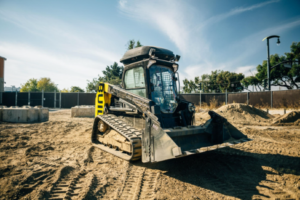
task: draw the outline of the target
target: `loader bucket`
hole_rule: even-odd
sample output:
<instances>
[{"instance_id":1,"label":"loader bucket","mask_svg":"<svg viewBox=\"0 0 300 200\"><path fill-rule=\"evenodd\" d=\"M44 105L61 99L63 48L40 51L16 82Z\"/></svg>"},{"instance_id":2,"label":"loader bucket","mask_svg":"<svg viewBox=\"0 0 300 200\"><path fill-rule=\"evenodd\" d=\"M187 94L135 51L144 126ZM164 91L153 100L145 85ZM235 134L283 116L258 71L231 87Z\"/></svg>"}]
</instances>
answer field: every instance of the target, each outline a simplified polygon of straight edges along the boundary
<instances>
[{"instance_id":1,"label":"loader bucket","mask_svg":"<svg viewBox=\"0 0 300 200\"><path fill-rule=\"evenodd\" d=\"M175 128L163 129L156 125L157 124L152 124L149 128L150 131L145 130L143 137L143 144L142 149L143 153L142 160L144 162L157 162L174 158L176 158L194 154L201 153L222 148L236 144L248 141L250 140L242 133L231 124L224 118L213 111L209 111L209 115L212 117L204 125L198 126L176 127Z\"/></svg>"}]
</instances>

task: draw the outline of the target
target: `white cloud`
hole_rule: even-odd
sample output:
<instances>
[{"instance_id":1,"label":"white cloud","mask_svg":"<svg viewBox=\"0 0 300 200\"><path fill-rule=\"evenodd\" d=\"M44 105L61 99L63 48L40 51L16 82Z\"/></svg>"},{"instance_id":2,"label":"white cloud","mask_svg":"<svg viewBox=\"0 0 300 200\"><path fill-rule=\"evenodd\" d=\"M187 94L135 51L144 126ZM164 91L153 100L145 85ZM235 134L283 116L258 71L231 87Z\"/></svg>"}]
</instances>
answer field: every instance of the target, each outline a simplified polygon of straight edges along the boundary
<instances>
[{"instance_id":1,"label":"white cloud","mask_svg":"<svg viewBox=\"0 0 300 200\"><path fill-rule=\"evenodd\" d=\"M260 8L269 4L278 2L281 0L272 0L270 1L269 1L257 4L247 7L242 7L233 9L226 13L221 13L223 14L216 15L208 19L203 22L201 22L201 25L196 29L198 30L202 29L206 26L211 25L215 23L219 22L228 18L235 15L240 14L245 12L254 10L255 9Z\"/></svg>"},{"instance_id":2,"label":"white cloud","mask_svg":"<svg viewBox=\"0 0 300 200\"><path fill-rule=\"evenodd\" d=\"M183 73L182 77L194 77L205 73L209 73L216 69L232 68L234 62L224 60L221 62L214 59L215 57L214 53L210 51L210 42L206 39L210 34L208 31L207 26L224 20L231 16L236 15L262 7L280 1L278 0L273 0L257 4L247 7L242 7L233 9L228 12L210 17L205 19L205 17L199 15L200 11L190 7L185 1L178 1L170 3L170 1L154 1L149 2L145 1L131 1L119 0L119 7L122 13L135 20L148 23L159 30L164 34L176 45L183 55L183 59L189 60L189 66L186 66L183 70L179 70Z\"/></svg>"},{"instance_id":3,"label":"white cloud","mask_svg":"<svg viewBox=\"0 0 300 200\"><path fill-rule=\"evenodd\" d=\"M23 11L19 12L12 12L0 9L0 19L5 20L11 23L33 35L38 37L42 42L32 42L29 44L25 39L23 43L18 43L10 41L0 42L0 54L7 58L5 66L5 77L7 85L14 85L18 86L22 83L24 83L30 78L50 77L54 82L59 84L59 88L67 88L71 86L78 86L85 88L87 84L87 80L97 77L108 66L119 60L123 52L119 53L112 48L107 47L108 42L103 35L104 33L114 36L114 31L91 22L85 23L80 28L54 18L34 15Z\"/></svg>"},{"instance_id":4,"label":"white cloud","mask_svg":"<svg viewBox=\"0 0 300 200\"><path fill-rule=\"evenodd\" d=\"M61 54L55 54L51 52L28 45L22 44L0 43L0 54L4 55L8 58L5 62L5 80L8 85L19 85L26 82L27 80L31 78L50 77L55 83L59 84L60 88L65 87L69 87L72 85L83 87L87 86L86 85L86 80L96 77L95 71L99 72L99 65L101 65L101 62L96 62L95 60L91 59L82 58L73 56ZM105 65L102 62L103 70Z\"/></svg>"},{"instance_id":5,"label":"white cloud","mask_svg":"<svg viewBox=\"0 0 300 200\"><path fill-rule=\"evenodd\" d=\"M189 34L190 26L192 25L193 17L193 13L195 10L184 3L179 1L132 1L128 2L123 0L119 0L119 7L122 13L131 18L138 21L146 22L150 24L155 28L159 30L164 34L176 45L180 52L186 54L190 47L191 47L190 43L191 39Z\"/></svg>"},{"instance_id":6,"label":"white cloud","mask_svg":"<svg viewBox=\"0 0 300 200\"><path fill-rule=\"evenodd\" d=\"M276 33L280 35L285 32L289 31L294 28L300 26L300 19L296 19L296 20L276 26L268 28L248 36L242 39L237 41L233 44L226 50L229 52L234 52L237 54L233 59L221 62L215 61L208 61L206 58L201 61L206 64L199 64L187 66L182 72L184 77L189 78L189 79L199 75L209 73L214 70L219 69L225 69L230 71L234 71L238 73L242 73L246 76L250 76L257 73L256 66L261 63L251 63L251 65L245 66L240 66L242 62L246 59L251 57L258 51L262 48L266 49L265 42L262 42L262 39L267 36Z\"/></svg>"},{"instance_id":7,"label":"white cloud","mask_svg":"<svg viewBox=\"0 0 300 200\"><path fill-rule=\"evenodd\" d=\"M252 65L253 66L245 66L239 67L234 71L237 73L241 73L245 75L245 77L255 75L256 71L256 66Z\"/></svg>"}]
</instances>

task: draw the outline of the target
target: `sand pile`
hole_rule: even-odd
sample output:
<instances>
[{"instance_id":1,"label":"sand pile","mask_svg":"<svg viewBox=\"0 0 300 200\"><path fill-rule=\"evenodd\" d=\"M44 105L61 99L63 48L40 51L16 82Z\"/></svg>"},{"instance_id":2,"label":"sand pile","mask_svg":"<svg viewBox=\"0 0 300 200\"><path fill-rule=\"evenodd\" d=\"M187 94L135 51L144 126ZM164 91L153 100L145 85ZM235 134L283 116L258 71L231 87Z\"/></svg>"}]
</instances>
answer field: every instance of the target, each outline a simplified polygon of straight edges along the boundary
<instances>
[{"instance_id":1,"label":"sand pile","mask_svg":"<svg viewBox=\"0 0 300 200\"><path fill-rule=\"evenodd\" d=\"M283 116L278 118L274 121L274 125L286 124L287 125L300 125L300 111L294 111L289 113L288 113L284 115Z\"/></svg>"},{"instance_id":2,"label":"sand pile","mask_svg":"<svg viewBox=\"0 0 300 200\"><path fill-rule=\"evenodd\" d=\"M235 103L233 104L225 105L221 107L214 111L216 112L225 118L229 121L232 121L236 123L255 123L260 122L258 123L264 122L268 123L269 122L274 118L273 116L264 111L251 106L245 105L247 104L241 104ZM196 116L196 120L205 121L211 118L210 117L207 113L197 113Z\"/></svg>"}]
</instances>

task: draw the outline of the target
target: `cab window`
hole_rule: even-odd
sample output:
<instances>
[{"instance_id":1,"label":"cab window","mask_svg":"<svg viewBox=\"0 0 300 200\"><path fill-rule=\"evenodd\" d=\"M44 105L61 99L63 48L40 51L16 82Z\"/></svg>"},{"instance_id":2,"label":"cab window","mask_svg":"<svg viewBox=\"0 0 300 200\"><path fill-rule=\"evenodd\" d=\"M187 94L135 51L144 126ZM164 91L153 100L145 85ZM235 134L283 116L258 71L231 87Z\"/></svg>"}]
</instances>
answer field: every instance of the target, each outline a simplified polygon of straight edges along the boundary
<instances>
[{"instance_id":1,"label":"cab window","mask_svg":"<svg viewBox=\"0 0 300 200\"><path fill-rule=\"evenodd\" d=\"M124 81L126 90L127 90L132 93L136 94L143 97L146 97L145 80L143 67L138 67L126 71Z\"/></svg>"}]
</instances>

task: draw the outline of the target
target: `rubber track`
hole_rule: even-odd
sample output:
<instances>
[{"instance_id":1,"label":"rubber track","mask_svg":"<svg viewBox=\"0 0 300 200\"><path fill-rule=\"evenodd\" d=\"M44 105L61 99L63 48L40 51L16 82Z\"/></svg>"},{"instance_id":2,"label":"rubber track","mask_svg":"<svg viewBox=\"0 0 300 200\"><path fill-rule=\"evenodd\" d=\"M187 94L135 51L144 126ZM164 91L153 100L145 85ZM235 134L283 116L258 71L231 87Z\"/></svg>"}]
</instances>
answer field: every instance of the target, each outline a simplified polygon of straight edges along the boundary
<instances>
[{"instance_id":1,"label":"rubber track","mask_svg":"<svg viewBox=\"0 0 300 200\"><path fill-rule=\"evenodd\" d=\"M129 140L133 149L132 150L133 153L130 155L121 151L111 148L104 146L106 145L100 144L95 144L94 142L94 146L123 159L131 161L139 160L141 157L141 137L142 133L140 131L129 125L121 119L116 116L112 114L107 114L105 115L98 115L97 117L103 121L120 134Z\"/></svg>"}]
</instances>

